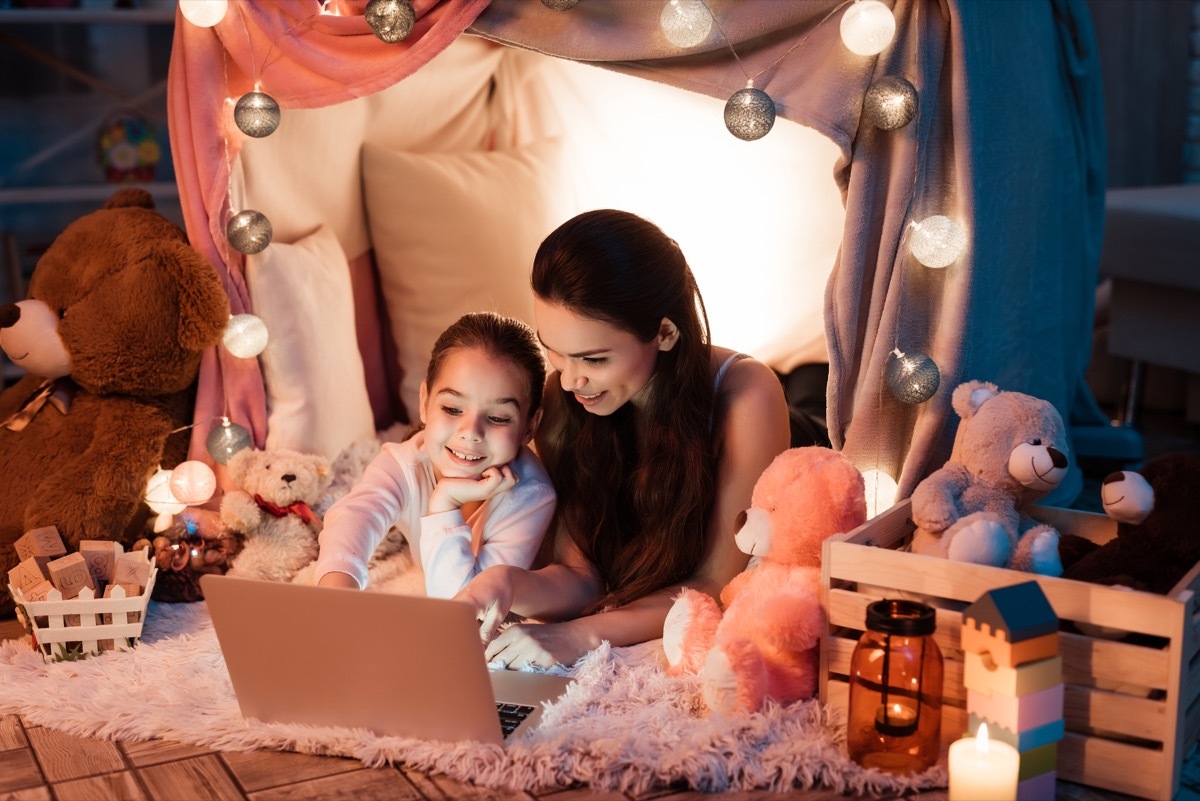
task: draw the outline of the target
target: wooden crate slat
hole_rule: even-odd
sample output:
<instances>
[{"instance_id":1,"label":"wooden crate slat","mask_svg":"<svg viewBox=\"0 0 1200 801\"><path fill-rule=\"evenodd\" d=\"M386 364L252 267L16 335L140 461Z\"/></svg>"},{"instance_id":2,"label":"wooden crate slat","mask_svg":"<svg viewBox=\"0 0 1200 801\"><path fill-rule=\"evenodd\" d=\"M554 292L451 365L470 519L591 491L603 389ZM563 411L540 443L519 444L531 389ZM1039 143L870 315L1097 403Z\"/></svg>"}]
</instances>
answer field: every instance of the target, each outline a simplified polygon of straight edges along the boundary
<instances>
[{"instance_id":1,"label":"wooden crate slat","mask_svg":"<svg viewBox=\"0 0 1200 801\"><path fill-rule=\"evenodd\" d=\"M1057 770L1059 779L1096 786L1144 798L1167 801L1172 796L1160 779L1164 769L1164 756L1161 751L1094 737L1087 737L1069 732L1058 745Z\"/></svg>"},{"instance_id":2,"label":"wooden crate slat","mask_svg":"<svg viewBox=\"0 0 1200 801\"><path fill-rule=\"evenodd\" d=\"M1168 714L1168 706L1165 702L1069 684L1064 686L1064 715L1069 729L1075 731L1086 728L1096 729L1160 743L1166 739L1168 729L1173 725L1174 721Z\"/></svg>"}]
</instances>

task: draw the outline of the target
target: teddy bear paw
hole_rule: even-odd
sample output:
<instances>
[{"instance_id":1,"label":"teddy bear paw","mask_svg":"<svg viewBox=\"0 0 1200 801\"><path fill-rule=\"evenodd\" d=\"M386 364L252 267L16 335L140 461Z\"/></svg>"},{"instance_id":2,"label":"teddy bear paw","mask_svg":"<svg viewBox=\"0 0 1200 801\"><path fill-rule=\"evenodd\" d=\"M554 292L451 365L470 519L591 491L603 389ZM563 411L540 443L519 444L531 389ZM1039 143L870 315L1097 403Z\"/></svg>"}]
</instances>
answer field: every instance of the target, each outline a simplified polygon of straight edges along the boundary
<instances>
[{"instance_id":1,"label":"teddy bear paw","mask_svg":"<svg viewBox=\"0 0 1200 801\"><path fill-rule=\"evenodd\" d=\"M1021 539L1013 556L1012 568L1041 575L1056 577L1063 575L1063 567L1059 550L1059 532L1049 526L1038 526L1027 532Z\"/></svg>"},{"instance_id":2,"label":"teddy bear paw","mask_svg":"<svg viewBox=\"0 0 1200 801\"><path fill-rule=\"evenodd\" d=\"M1012 543L1007 531L1001 523L991 519L979 517L956 528L947 550L947 557L951 560L994 566L1003 566L1007 564L1012 552Z\"/></svg>"},{"instance_id":3,"label":"teddy bear paw","mask_svg":"<svg viewBox=\"0 0 1200 801\"><path fill-rule=\"evenodd\" d=\"M711 649L722 613L713 598L704 593L684 587L669 611L665 621L662 641L669 674L674 675L697 673L703 665L705 657Z\"/></svg>"},{"instance_id":4,"label":"teddy bear paw","mask_svg":"<svg viewBox=\"0 0 1200 801\"><path fill-rule=\"evenodd\" d=\"M711 711L721 714L756 711L761 708L766 696L767 680L767 670L761 654L751 641L741 638L721 643L711 650L700 673L704 700Z\"/></svg>"}]
</instances>

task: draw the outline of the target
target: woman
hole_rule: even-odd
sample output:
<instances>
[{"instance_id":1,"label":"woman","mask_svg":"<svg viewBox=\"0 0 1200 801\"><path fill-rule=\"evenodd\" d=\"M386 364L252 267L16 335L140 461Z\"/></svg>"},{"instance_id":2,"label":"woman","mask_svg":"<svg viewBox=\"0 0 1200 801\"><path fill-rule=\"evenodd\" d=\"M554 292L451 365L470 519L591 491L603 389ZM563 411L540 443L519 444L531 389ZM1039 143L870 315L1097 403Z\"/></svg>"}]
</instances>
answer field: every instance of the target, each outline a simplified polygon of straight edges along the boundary
<instances>
[{"instance_id":1,"label":"woman","mask_svg":"<svg viewBox=\"0 0 1200 801\"><path fill-rule=\"evenodd\" d=\"M548 378L543 421L535 443L559 495L551 564L535 571L500 565L483 571L456 596L479 610L488 659L509 666L569 664L604 641L620 647L657 638L674 597L684 585L715 596L748 563L733 542L740 513L749 506L752 487L762 471L789 443L788 414L780 382L768 366L710 343L704 306L694 278L678 245L651 222L624 211L600 210L578 215L549 235L536 254L532 274L537 331L555 373ZM509 612L550 623L515 625L496 635Z\"/></svg>"}]
</instances>

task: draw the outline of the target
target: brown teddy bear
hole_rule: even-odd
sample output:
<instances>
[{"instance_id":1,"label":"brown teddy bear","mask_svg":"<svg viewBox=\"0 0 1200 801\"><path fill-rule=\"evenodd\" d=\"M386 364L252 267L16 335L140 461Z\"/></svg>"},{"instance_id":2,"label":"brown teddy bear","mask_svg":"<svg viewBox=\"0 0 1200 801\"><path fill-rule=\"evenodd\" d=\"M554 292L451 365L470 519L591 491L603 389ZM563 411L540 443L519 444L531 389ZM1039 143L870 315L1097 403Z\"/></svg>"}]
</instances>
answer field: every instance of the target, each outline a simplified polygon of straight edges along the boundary
<instances>
[{"instance_id":1,"label":"brown teddy bear","mask_svg":"<svg viewBox=\"0 0 1200 801\"><path fill-rule=\"evenodd\" d=\"M233 456L227 464L229 479L240 488L227 492L221 501L221 519L228 528L245 536L244 547L231 563L229 575L275 581L289 581L318 555L318 534L321 524L312 508L322 497L333 478L328 460L321 455L285 450L263 451L244 449Z\"/></svg>"},{"instance_id":2,"label":"brown teddy bear","mask_svg":"<svg viewBox=\"0 0 1200 801\"><path fill-rule=\"evenodd\" d=\"M0 347L27 375L0 395L0 449L4 462L0 475L0 568L6 571L17 563L13 542L28 530L55 525L70 547L85 539L123 539L138 525L148 478L160 465L170 467L186 457L187 431L171 433L192 421L194 383L203 351L219 342L229 317L228 301L215 270L199 252L189 246L183 230L154 210L153 199L142 189L122 189L101 208L69 224L40 259L30 280L28 299L0 307ZM13 612L6 592L0 600L0 615Z\"/></svg>"},{"instance_id":3,"label":"brown teddy bear","mask_svg":"<svg viewBox=\"0 0 1200 801\"><path fill-rule=\"evenodd\" d=\"M1023 393L1000 390L992 383L971 380L956 387L952 395L952 407L961 417L948 462L916 485L911 502L912 519L916 525L911 548L916 553L993 566L1007 567L1050 576L1062 575L1058 531L1029 517L1028 508L1056 488L1066 475L1069 466L1067 430L1058 411L1049 402Z\"/></svg>"}]
</instances>

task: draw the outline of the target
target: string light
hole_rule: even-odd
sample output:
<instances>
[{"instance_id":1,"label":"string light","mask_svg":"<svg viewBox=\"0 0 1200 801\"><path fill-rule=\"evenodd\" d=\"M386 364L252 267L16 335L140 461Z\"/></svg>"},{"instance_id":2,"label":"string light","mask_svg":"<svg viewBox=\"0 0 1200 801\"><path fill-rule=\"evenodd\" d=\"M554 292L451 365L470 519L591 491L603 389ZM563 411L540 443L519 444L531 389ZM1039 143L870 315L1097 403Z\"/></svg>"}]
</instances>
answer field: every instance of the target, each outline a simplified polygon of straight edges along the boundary
<instances>
[{"instance_id":1,"label":"string light","mask_svg":"<svg viewBox=\"0 0 1200 801\"><path fill-rule=\"evenodd\" d=\"M228 7L228 0L179 0L179 8L183 17L198 27L211 27L216 25L225 17Z\"/></svg>"},{"instance_id":2,"label":"string light","mask_svg":"<svg viewBox=\"0 0 1200 801\"><path fill-rule=\"evenodd\" d=\"M211 430L206 440L206 447L213 460L219 464L226 464L231 457L236 453L251 446L251 439L248 431L243 427L232 422L226 417L221 417L221 425Z\"/></svg>"},{"instance_id":3,"label":"string light","mask_svg":"<svg viewBox=\"0 0 1200 801\"><path fill-rule=\"evenodd\" d=\"M966 233L956 221L943 215L935 215L910 224L911 233L909 246L911 254L922 264L931 268L944 268L956 261L964 251L967 241Z\"/></svg>"},{"instance_id":4,"label":"string light","mask_svg":"<svg viewBox=\"0 0 1200 801\"><path fill-rule=\"evenodd\" d=\"M660 16L660 27L665 38L673 45L682 49L688 49L699 45L706 41L711 33L713 18L703 0L670 0L664 6Z\"/></svg>"},{"instance_id":5,"label":"string light","mask_svg":"<svg viewBox=\"0 0 1200 801\"><path fill-rule=\"evenodd\" d=\"M898 485L895 479L884 470L873 468L861 471L863 477L868 519L872 518L892 507L895 503L898 492Z\"/></svg>"},{"instance_id":6,"label":"string light","mask_svg":"<svg viewBox=\"0 0 1200 801\"><path fill-rule=\"evenodd\" d=\"M212 468L202 461L190 460L179 464L170 473L168 484L171 495L181 503L188 505L200 505L211 499L216 489L216 478Z\"/></svg>"},{"instance_id":7,"label":"string light","mask_svg":"<svg viewBox=\"0 0 1200 801\"><path fill-rule=\"evenodd\" d=\"M935 362L927 355L920 353L908 355L896 348L891 352L895 359L889 360L886 371L886 382L891 393L902 402L915 405L927 401L935 394L940 383L940 372Z\"/></svg>"},{"instance_id":8,"label":"string light","mask_svg":"<svg viewBox=\"0 0 1200 801\"><path fill-rule=\"evenodd\" d=\"M246 135L256 138L268 136L278 128L281 118L281 112L278 103L268 94L255 90L244 95L237 101L234 111L235 124Z\"/></svg>"},{"instance_id":9,"label":"string light","mask_svg":"<svg viewBox=\"0 0 1200 801\"><path fill-rule=\"evenodd\" d=\"M415 12L409 0L370 0L365 7L364 14L367 23L377 38L386 43L395 43L405 40L411 33L415 24Z\"/></svg>"},{"instance_id":10,"label":"string light","mask_svg":"<svg viewBox=\"0 0 1200 801\"><path fill-rule=\"evenodd\" d=\"M765 92L748 85L730 97L725 107L724 118L726 126L733 135L745 141L752 141L762 138L772 129L776 116L775 104Z\"/></svg>"},{"instance_id":11,"label":"string light","mask_svg":"<svg viewBox=\"0 0 1200 801\"><path fill-rule=\"evenodd\" d=\"M888 47L894 38L896 25L892 11L880 0L857 0L845 11L840 24L840 32L842 40L846 47L857 55L866 56L876 55Z\"/></svg>"},{"instance_id":12,"label":"string light","mask_svg":"<svg viewBox=\"0 0 1200 801\"><path fill-rule=\"evenodd\" d=\"M243 313L231 316L223 334L222 343L230 353L239 358L255 358L264 351L269 339L268 329L261 319L252 314Z\"/></svg>"},{"instance_id":13,"label":"string light","mask_svg":"<svg viewBox=\"0 0 1200 801\"><path fill-rule=\"evenodd\" d=\"M251 255L259 253L269 245L273 234L271 223L265 215L255 210L244 210L234 215L228 222L226 230L227 238L231 246L243 254Z\"/></svg>"},{"instance_id":14,"label":"string light","mask_svg":"<svg viewBox=\"0 0 1200 801\"><path fill-rule=\"evenodd\" d=\"M885 130L894 130L905 126L914 118L917 108L917 90L911 83L900 77L888 76L873 82L868 89L864 98L864 116L876 127Z\"/></svg>"}]
</instances>

